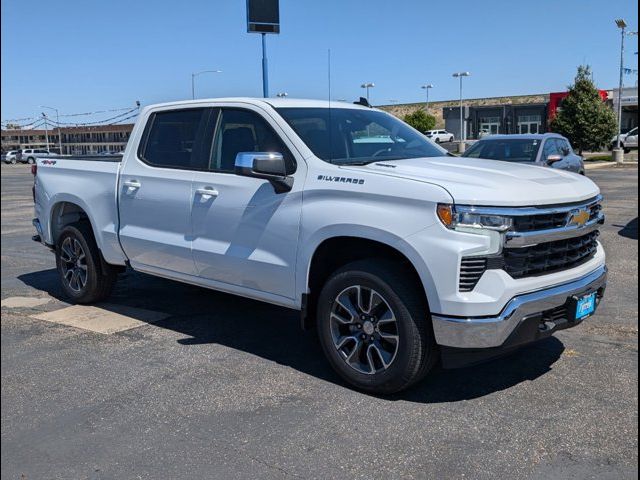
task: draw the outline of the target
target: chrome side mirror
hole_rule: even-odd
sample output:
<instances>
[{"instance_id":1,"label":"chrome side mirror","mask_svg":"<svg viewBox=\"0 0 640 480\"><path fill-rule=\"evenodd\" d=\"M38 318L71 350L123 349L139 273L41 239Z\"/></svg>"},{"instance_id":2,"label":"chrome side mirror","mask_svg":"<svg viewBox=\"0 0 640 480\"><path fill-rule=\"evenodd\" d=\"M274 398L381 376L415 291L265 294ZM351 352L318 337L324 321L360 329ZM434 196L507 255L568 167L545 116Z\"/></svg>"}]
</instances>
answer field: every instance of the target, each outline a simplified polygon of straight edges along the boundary
<instances>
[{"instance_id":1,"label":"chrome side mirror","mask_svg":"<svg viewBox=\"0 0 640 480\"><path fill-rule=\"evenodd\" d=\"M281 153L273 152L239 152L236 157L235 164L235 172L237 175L268 180L274 187L276 193L283 193L291 190L293 183L293 177L287 176L285 157Z\"/></svg>"},{"instance_id":2,"label":"chrome side mirror","mask_svg":"<svg viewBox=\"0 0 640 480\"><path fill-rule=\"evenodd\" d=\"M563 160L563 156L558 154L551 154L553 155L549 155L546 160L549 165L552 165L562 160Z\"/></svg>"}]
</instances>

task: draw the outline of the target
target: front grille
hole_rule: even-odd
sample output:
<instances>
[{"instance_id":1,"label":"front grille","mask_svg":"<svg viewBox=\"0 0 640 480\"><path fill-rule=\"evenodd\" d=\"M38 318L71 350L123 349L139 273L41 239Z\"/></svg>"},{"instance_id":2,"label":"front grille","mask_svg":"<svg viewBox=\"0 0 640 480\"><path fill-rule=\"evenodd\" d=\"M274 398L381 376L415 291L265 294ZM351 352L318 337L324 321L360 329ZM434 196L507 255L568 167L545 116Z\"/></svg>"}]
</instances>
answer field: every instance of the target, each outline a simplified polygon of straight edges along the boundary
<instances>
[{"instance_id":1,"label":"front grille","mask_svg":"<svg viewBox=\"0 0 640 480\"><path fill-rule=\"evenodd\" d=\"M481 277L487 269L487 259L483 257L467 257L462 259L460 271L459 290L462 292L469 292L474 289Z\"/></svg>"},{"instance_id":2,"label":"front grille","mask_svg":"<svg viewBox=\"0 0 640 480\"><path fill-rule=\"evenodd\" d=\"M575 267L591 259L596 252L599 233L598 231L579 237L540 244L535 246L515 249L505 249L503 253L504 263L504 270L516 279L565 270Z\"/></svg>"},{"instance_id":3,"label":"front grille","mask_svg":"<svg viewBox=\"0 0 640 480\"><path fill-rule=\"evenodd\" d=\"M528 232L542 230L548 230L556 228L561 228L566 225L567 217L566 211L561 213L554 213L539 215L533 215L514 217L514 230L518 232Z\"/></svg>"},{"instance_id":4,"label":"front grille","mask_svg":"<svg viewBox=\"0 0 640 480\"><path fill-rule=\"evenodd\" d=\"M537 215L535 214L523 216L515 216L513 220L514 224L513 230L517 232L529 232L555 229L565 227L569 216L569 212L563 212L549 213ZM595 203L589 207L590 211L590 220L596 219L602 209L601 203Z\"/></svg>"}]
</instances>

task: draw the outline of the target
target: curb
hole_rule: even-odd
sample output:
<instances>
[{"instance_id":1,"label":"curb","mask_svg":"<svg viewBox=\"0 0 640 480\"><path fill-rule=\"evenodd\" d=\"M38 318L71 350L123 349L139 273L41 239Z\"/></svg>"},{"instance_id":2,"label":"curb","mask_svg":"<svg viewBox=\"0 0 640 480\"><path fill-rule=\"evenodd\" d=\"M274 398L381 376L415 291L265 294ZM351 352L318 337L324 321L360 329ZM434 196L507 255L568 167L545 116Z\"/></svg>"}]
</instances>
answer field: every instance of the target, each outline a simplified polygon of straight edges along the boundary
<instances>
[{"instance_id":1,"label":"curb","mask_svg":"<svg viewBox=\"0 0 640 480\"><path fill-rule=\"evenodd\" d=\"M635 161L636 162L624 162L624 164L619 167L617 163L613 162L595 162L591 164L587 162L585 165L585 170L593 170L605 168L622 168L629 166L630 167L637 167L639 162Z\"/></svg>"}]
</instances>

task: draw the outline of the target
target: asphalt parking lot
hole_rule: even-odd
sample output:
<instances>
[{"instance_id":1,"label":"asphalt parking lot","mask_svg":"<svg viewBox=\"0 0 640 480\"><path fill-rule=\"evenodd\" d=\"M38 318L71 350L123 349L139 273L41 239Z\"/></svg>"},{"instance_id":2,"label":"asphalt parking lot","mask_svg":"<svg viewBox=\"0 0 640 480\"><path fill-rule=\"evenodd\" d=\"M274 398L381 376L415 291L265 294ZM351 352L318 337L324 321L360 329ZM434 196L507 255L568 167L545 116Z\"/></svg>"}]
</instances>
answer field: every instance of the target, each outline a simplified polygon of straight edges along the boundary
<instances>
[{"instance_id":1,"label":"asphalt parking lot","mask_svg":"<svg viewBox=\"0 0 640 480\"><path fill-rule=\"evenodd\" d=\"M607 168L589 173L604 191L607 221L601 237L609 257L610 283L605 302L596 315L584 323L501 360L466 369L436 372L414 389L389 399L351 391L331 372L311 332L300 332L297 312L135 273L124 273L106 310L136 308L157 311L162 319L124 331L107 335L37 319L32 316L66 308L57 280L53 255L32 240L31 178L26 165L2 165L2 300L28 297L2 308L1 334L2 416L2 479L320 478L577 478L636 479L638 456L638 172L637 168Z\"/></svg>"}]
</instances>

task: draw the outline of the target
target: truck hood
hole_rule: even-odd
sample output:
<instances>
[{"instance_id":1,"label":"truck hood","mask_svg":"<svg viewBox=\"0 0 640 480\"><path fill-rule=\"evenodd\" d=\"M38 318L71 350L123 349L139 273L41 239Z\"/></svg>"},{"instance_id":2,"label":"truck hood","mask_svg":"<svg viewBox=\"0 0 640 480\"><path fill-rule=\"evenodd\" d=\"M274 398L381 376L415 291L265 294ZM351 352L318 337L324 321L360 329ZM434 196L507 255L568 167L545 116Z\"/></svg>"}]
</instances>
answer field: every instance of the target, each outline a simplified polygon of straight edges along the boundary
<instances>
[{"instance_id":1,"label":"truck hood","mask_svg":"<svg viewBox=\"0 0 640 480\"><path fill-rule=\"evenodd\" d=\"M438 185L447 190L457 204L495 206L536 206L578 202L595 197L600 191L597 185L586 177L572 173L551 168L499 161L459 157L432 157L411 159L382 161L362 166L348 166L342 167L350 170L365 171L430 183Z\"/></svg>"}]
</instances>

